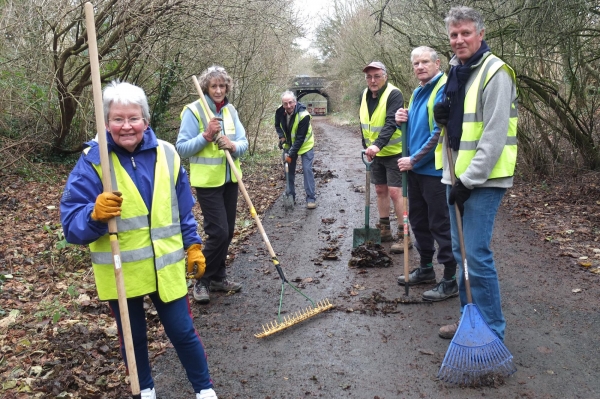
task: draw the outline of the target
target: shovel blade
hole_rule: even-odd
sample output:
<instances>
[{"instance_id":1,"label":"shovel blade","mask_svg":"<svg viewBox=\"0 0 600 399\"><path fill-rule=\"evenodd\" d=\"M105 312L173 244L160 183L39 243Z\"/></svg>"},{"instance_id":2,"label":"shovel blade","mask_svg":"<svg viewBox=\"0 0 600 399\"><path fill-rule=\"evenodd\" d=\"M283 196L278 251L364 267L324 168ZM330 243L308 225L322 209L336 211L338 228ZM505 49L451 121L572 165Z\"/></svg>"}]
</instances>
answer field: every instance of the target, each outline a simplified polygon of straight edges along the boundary
<instances>
[{"instance_id":1,"label":"shovel blade","mask_svg":"<svg viewBox=\"0 0 600 399\"><path fill-rule=\"evenodd\" d=\"M363 228L355 228L353 232L353 248L357 248L359 246L370 242L374 244L381 244L381 234L379 229Z\"/></svg>"},{"instance_id":2,"label":"shovel blade","mask_svg":"<svg viewBox=\"0 0 600 399\"><path fill-rule=\"evenodd\" d=\"M294 197L288 194L284 194L283 203L284 201L284 207L286 211L288 211L293 210L294 204Z\"/></svg>"}]
</instances>

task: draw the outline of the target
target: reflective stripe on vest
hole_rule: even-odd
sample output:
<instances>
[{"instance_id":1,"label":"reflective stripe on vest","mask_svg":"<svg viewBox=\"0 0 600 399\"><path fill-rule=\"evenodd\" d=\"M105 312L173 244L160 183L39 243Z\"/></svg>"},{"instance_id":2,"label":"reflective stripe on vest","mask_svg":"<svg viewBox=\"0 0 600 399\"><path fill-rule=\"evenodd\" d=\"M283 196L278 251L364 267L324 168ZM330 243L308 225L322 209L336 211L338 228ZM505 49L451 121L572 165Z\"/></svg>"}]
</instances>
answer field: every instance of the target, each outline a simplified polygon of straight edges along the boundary
<instances>
[{"instance_id":1,"label":"reflective stripe on vest","mask_svg":"<svg viewBox=\"0 0 600 399\"><path fill-rule=\"evenodd\" d=\"M190 158L190 182L192 187L201 187L206 188L222 186L226 180L227 169L229 168L225 155L224 150L219 150L215 141L207 144L202 150ZM207 113L201 101L198 100L193 103L186 105L182 111L182 115L186 108L192 111L198 121L199 129L198 134L202 134L208 123ZM222 108L223 131L231 141L235 141L235 124L232 116L231 105L229 104ZM242 173L239 159L234 159L234 162L241 176ZM238 183L234 173L230 173L232 183Z\"/></svg>"},{"instance_id":2,"label":"reflective stripe on vest","mask_svg":"<svg viewBox=\"0 0 600 399\"><path fill-rule=\"evenodd\" d=\"M360 109L360 116L361 128L364 140L367 147L374 143L385 124L387 109L387 101L391 91L398 88L389 83L386 89L381 95L377 106L370 118L368 109L366 96L368 95L368 88L363 93ZM402 133L400 129L396 128L389 141L376 156L384 156L397 155L402 152Z\"/></svg>"},{"instance_id":3,"label":"reflective stripe on vest","mask_svg":"<svg viewBox=\"0 0 600 399\"><path fill-rule=\"evenodd\" d=\"M455 165L456 176L460 177L467 169L476 153L479 142L484 130L482 95L484 88L497 71L504 67L516 85L516 77L513 69L495 55L489 55L485 60L480 68L478 73L466 94L464 108L464 114L462 126L462 134L458 154ZM488 179L513 176L517 158L517 99L511 105L507 139L503 150L496 164L489 175Z\"/></svg>"},{"instance_id":4,"label":"reflective stripe on vest","mask_svg":"<svg viewBox=\"0 0 600 399\"><path fill-rule=\"evenodd\" d=\"M435 168L438 169L442 169L443 167L443 162L444 140L444 131L446 130L442 130L439 135L438 142L435 149Z\"/></svg>"},{"instance_id":5,"label":"reflective stripe on vest","mask_svg":"<svg viewBox=\"0 0 600 399\"><path fill-rule=\"evenodd\" d=\"M158 140L155 169L152 212L149 218L147 207L133 182L113 152L109 158L113 190L120 190L124 199L120 218L116 217L119 244L121 251L120 259L128 299L158 291L161 301L169 302L182 297L187 293L187 285L185 279L185 255L180 225L178 204L175 185L180 169L180 158L171 144ZM117 299L117 294L109 234L107 234L89 245L99 298L103 300ZM101 178L102 174L100 165L93 165Z\"/></svg>"},{"instance_id":6,"label":"reflective stripe on vest","mask_svg":"<svg viewBox=\"0 0 600 399\"><path fill-rule=\"evenodd\" d=\"M302 145L298 151L298 155L302 155L314 147L314 138L310 121L311 116L308 111L304 110L296 114L291 130L291 139L292 145L295 141L299 123L304 117L309 116L309 125L304 141ZM287 122L287 118L282 118L282 121L280 122L280 126L284 131L286 130L284 126ZM286 143L284 143L284 147L287 151L291 147Z\"/></svg>"}]
</instances>

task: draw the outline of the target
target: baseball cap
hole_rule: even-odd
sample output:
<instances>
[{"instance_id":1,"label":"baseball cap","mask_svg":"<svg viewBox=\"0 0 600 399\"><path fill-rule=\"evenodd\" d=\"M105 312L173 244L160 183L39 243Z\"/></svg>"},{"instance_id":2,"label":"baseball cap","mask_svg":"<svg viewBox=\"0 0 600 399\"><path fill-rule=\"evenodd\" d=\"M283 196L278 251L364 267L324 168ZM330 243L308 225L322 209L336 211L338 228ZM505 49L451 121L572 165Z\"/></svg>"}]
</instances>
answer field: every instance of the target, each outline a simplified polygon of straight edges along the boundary
<instances>
[{"instance_id":1,"label":"baseball cap","mask_svg":"<svg viewBox=\"0 0 600 399\"><path fill-rule=\"evenodd\" d=\"M375 68L383 70L383 72L387 74L387 72L386 68L384 64L378 61L374 61L370 63L364 68L363 67L363 72L365 72L370 68Z\"/></svg>"}]
</instances>

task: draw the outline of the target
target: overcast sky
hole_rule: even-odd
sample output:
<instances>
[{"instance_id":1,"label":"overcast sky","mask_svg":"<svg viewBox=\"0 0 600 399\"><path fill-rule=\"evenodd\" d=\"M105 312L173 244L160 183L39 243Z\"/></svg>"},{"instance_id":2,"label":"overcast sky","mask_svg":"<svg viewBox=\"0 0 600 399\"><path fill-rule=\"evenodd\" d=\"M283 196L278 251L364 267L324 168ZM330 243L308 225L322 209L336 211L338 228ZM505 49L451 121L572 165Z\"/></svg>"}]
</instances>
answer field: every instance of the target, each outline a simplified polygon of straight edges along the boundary
<instances>
[{"instance_id":1,"label":"overcast sky","mask_svg":"<svg viewBox=\"0 0 600 399\"><path fill-rule=\"evenodd\" d=\"M295 0L295 6L299 11L300 15L305 23L308 30L308 38L298 39L295 41L303 48L308 48L312 39L312 34L320 22L323 15L327 15L329 8L333 6L333 0Z\"/></svg>"}]
</instances>

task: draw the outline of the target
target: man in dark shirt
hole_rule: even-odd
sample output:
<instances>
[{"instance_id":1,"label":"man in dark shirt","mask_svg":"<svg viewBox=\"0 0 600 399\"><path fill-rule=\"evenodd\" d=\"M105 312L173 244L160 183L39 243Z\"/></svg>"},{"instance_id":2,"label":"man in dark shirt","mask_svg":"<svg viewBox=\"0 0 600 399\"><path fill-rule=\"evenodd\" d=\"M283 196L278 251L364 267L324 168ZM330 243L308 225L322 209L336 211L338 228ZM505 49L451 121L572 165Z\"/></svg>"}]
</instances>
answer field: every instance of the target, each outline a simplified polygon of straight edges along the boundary
<instances>
[{"instance_id":1,"label":"man in dark shirt","mask_svg":"<svg viewBox=\"0 0 600 399\"><path fill-rule=\"evenodd\" d=\"M363 69L368 87L364 91L361 97L360 116L363 146L366 150L365 154L369 160L374 162L371 166L371 181L375 186L379 216L378 227L381 231L381 237L384 242L393 240L390 224L390 198L393 203L397 219L401 220L403 212L402 189L402 175L397 165L398 160L402 154L402 133L396 124L395 113L399 108L403 108L403 97L400 90L387 81L387 73L385 65L377 60L369 64ZM392 245L390 250L394 253L400 253L404 251L402 228L398 228L399 240ZM408 247L413 247L410 241Z\"/></svg>"}]
</instances>

